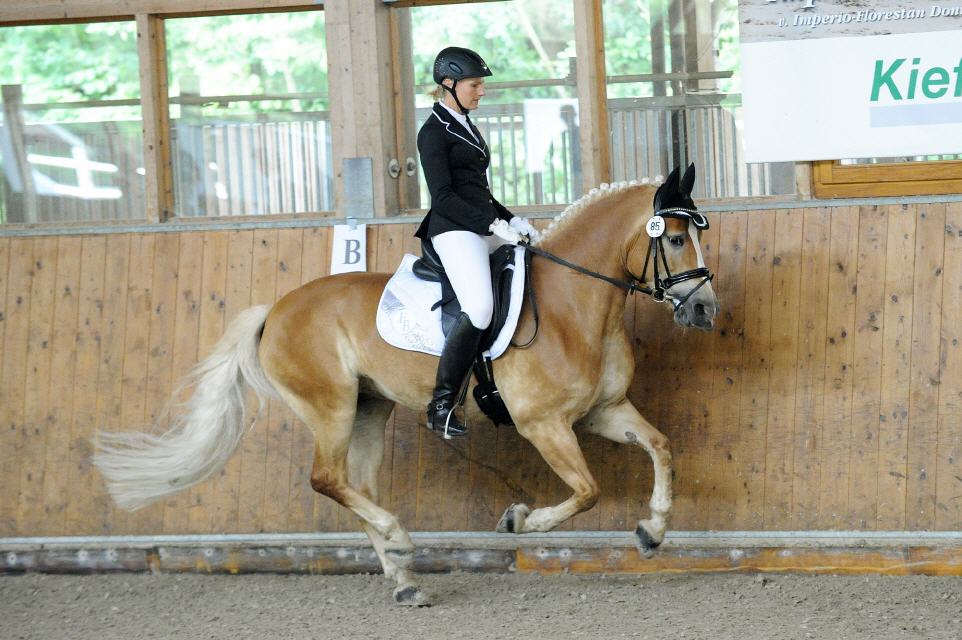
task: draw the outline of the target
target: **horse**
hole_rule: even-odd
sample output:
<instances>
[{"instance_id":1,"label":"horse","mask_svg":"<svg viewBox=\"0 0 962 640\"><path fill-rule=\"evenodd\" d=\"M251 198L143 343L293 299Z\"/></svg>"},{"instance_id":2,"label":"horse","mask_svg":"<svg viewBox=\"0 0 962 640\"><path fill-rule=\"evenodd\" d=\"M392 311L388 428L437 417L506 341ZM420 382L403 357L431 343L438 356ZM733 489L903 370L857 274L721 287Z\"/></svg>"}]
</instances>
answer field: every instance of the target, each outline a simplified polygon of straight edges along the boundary
<instances>
[{"instance_id":1,"label":"horse","mask_svg":"<svg viewBox=\"0 0 962 640\"><path fill-rule=\"evenodd\" d=\"M587 466L576 433L593 434L647 451L655 468L649 518L638 521L635 541L648 558L664 539L671 505L672 462L669 441L646 420L625 396L634 374L634 355L622 319L628 293L638 290L672 306L676 325L711 330L718 307L698 241L707 222L691 201L694 165L680 179L677 167L663 184L623 183L593 189L558 216L531 250L556 259L533 258L530 287L537 298L538 315L526 299L515 336L537 336L528 348L512 348L493 362L494 377L519 434L529 441L572 492L561 504L533 509L524 504L509 505L495 529L504 533L547 532L596 503L600 488ZM437 363L435 356L391 347L380 337L375 325L376 308L390 274L348 273L317 279L294 290L275 303L246 309L233 320L211 354L194 368L186 383L194 392L164 433L99 433L94 460L117 504L131 510L202 481L227 463L251 421L245 411L245 383L264 402L272 396L281 398L315 434L311 487L356 513L378 556L386 577L395 581L394 601L405 606L431 603L412 571L415 546L396 516L378 504L378 471L383 457L385 425L396 403L422 412L431 397ZM483 418L470 392L463 408L469 421Z\"/></svg>"}]
</instances>

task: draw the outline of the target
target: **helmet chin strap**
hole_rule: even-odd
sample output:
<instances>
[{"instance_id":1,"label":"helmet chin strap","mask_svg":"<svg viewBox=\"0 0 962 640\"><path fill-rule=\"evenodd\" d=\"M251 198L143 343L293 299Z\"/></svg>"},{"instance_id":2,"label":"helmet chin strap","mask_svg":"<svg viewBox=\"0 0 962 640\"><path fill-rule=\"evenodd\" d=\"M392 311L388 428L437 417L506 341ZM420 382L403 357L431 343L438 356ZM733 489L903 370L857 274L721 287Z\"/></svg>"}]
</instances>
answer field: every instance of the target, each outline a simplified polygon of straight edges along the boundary
<instances>
[{"instance_id":1,"label":"helmet chin strap","mask_svg":"<svg viewBox=\"0 0 962 640\"><path fill-rule=\"evenodd\" d=\"M446 85L442 84L442 85L452 96L459 109L461 114L467 114L468 110L461 104L457 96L455 89L456 85L458 81L452 78L452 84L451 88Z\"/></svg>"}]
</instances>

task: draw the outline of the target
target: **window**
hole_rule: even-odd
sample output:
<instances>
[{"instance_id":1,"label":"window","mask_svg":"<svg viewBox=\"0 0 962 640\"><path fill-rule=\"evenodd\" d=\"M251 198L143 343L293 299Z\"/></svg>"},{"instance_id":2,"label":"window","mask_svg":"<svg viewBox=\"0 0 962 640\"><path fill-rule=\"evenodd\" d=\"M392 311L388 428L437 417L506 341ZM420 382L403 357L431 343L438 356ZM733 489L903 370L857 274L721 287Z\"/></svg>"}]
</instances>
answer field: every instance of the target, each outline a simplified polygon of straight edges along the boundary
<instances>
[{"instance_id":1,"label":"window","mask_svg":"<svg viewBox=\"0 0 962 640\"><path fill-rule=\"evenodd\" d=\"M114 220L144 217L144 168L136 28L131 21L101 23L0 28L0 81L2 85L3 115L0 125L0 161L3 176L0 199L0 222L19 223Z\"/></svg>"},{"instance_id":2,"label":"window","mask_svg":"<svg viewBox=\"0 0 962 640\"><path fill-rule=\"evenodd\" d=\"M471 117L491 149L491 164L487 173L493 194L506 206L566 204L581 195L580 154L578 147L578 103L572 66L575 54L574 12L571 2L499 2L398 9L409 12L412 75L416 85L415 110L408 124L415 132L430 114L433 103L429 93L436 86L431 78L434 57L444 46L460 46L476 50L488 64L494 75L486 80L486 96ZM422 175L419 188L408 208L428 207L429 199Z\"/></svg>"},{"instance_id":3,"label":"window","mask_svg":"<svg viewBox=\"0 0 962 640\"><path fill-rule=\"evenodd\" d=\"M225 216L315 212L333 209L333 179L324 14L320 11L172 19L166 21L175 212L179 216Z\"/></svg>"},{"instance_id":4,"label":"window","mask_svg":"<svg viewBox=\"0 0 962 640\"><path fill-rule=\"evenodd\" d=\"M694 162L697 168L696 197L719 198L795 194L794 163L749 164L740 158L742 121L740 91L737 1L687 2L680 0L604 0L605 50L608 84L608 102L613 180L626 180L666 174L675 166Z\"/></svg>"},{"instance_id":5,"label":"window","mask_svg":"<svg viewBox=\"0 0 962 640\"><path fill-rule=\"evenodd\" d=\"M813 171L814 195L821 198L941 194L962 193L962 155L927 157L851 159L832 161L816 162Z\"/></svg>"}]
</instances>

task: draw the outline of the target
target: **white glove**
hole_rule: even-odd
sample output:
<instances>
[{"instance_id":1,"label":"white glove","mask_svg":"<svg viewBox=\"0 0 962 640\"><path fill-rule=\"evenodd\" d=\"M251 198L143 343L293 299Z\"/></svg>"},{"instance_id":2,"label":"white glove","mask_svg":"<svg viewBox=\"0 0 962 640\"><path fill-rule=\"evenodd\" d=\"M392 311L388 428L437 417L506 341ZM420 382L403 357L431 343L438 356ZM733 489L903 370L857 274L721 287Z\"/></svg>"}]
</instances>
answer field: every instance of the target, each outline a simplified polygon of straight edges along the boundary
<instances>
[{"instance_id":1,"label":"white glove","mask_svg":"<svg viewBox=\"0 0 962 640\"><path fill-rule=\"evenodd\" d=\"M523 236L527 236L530 242L537 243L540 239L540 232L525 218L518 216L514 216L510 221L510 227Z\"/></svg>"},{"instance_id":2,"label":"white glove","mask_svg":"<svg viewBox=\"0 0 962 640\"><path fill-rule=\"evenodd\" d=\"M521 242L522 238L520 234L516 230L512 229L508 222L502 219L498 218L489 226L489 231L500 238L511 244L517 244Z\"/></svg>"}]
</instances>

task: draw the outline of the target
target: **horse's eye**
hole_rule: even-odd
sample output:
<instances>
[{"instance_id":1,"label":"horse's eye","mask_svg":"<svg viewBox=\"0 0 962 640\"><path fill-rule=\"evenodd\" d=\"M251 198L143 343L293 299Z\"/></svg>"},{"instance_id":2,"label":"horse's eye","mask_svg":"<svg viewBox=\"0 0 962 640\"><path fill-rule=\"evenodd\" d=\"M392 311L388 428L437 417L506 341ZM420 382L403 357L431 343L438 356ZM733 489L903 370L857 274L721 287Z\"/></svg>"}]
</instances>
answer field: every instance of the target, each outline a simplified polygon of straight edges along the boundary
<instances>
[{"instance_id":1,"label":"horse's eye","mask_svg":"<svg viewBox=\"0 0 962 640\"><path fill-rule=\"evenodd\" d=\"M679 247L683 246L685 241L683 235L676 236L671 236L668 241L674 246Z\"/></svg>"}]
</instances>

